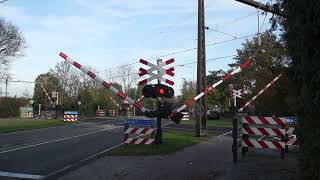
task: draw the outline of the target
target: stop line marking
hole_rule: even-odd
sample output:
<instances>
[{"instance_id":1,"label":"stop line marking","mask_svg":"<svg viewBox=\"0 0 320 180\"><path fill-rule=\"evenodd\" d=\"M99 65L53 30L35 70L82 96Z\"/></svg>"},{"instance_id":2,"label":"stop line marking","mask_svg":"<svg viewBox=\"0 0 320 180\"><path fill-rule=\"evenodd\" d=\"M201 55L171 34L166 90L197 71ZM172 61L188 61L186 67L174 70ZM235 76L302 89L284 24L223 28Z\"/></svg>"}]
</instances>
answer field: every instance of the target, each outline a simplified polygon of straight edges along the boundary
<instances>
[{"instance_id":1,"label":"stop line marking","mask_svg":"<svg viewBox=\"0 0 320 180\"><path fill-rule=\"evenodd\" d=\"M51 143L56 142L67 140L75 138L84 136L98 133L106 131L115 129L120 128L121 128L121 126L117 126L112 128L100 130L78 135L65 138L57 139L53 140L40 143L36 144L29 145L17 148L1 151L0 150L0 154L2 154L14 151L21 150L21 149L25 149L38 146Z\"/></svg>"},{"instance_id":2,"label":"stop line marking","mask_svg":"<svg viewBox=\"0 0 320 180\"><path fill-rule=\"evenodd\" d=\"M0 171L0 176L7 177L19 178L28 179L41 179L45 176L37 175L28 174L16 173L8 172Z\"/></svg>"}]
</instances>

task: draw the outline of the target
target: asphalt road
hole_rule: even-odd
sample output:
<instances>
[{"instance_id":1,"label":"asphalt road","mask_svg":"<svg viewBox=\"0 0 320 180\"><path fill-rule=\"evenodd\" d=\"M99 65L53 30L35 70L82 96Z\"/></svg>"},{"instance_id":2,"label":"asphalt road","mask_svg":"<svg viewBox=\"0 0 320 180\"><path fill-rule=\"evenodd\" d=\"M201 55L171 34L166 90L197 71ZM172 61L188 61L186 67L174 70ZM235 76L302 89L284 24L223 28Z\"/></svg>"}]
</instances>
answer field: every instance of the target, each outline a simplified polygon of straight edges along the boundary
<instances>
[{"instance_id":1,"label":"asphalt road","mask_svg":"<svg viewBox=\"0 0 320 180\"><path fill-rule=\"evenodd\" d=\"M39 179L56 173L77 163L82 160L87 158L107 149L122 143L123 134L121 126L123 125L123 121L115 121L103 119L93 119L91 120L82 121L78 124L67 126L62 126L47 128L14 132L15 133L0 133L0 180L18 179L13 177L22 177L28 179ZM162 125L167 124L163 129L173 129L185 131L194 131L194 127L189 125L176 125L168 120L163 120ZM230 129L210 128L208 133L220 134L224 132L230 131Z\"/></svg>"},{"instance_id":2,"label":"asphalt road","mask_svg":"<svg viewBox=\"0 0 320 180\"><path fill-rule=\"evenodd\" d=\"M122 132L120 126L110 122L92 121L94 122L85 122L70 126L64 126L32 130L22 131L14 133L4 133L0 134L0 179L11 179L5 176L20 176L32 179L38 179L62 169L69 165L77 162L101 151L116 145L122 142Z\"/></svg>"}]
</instances>

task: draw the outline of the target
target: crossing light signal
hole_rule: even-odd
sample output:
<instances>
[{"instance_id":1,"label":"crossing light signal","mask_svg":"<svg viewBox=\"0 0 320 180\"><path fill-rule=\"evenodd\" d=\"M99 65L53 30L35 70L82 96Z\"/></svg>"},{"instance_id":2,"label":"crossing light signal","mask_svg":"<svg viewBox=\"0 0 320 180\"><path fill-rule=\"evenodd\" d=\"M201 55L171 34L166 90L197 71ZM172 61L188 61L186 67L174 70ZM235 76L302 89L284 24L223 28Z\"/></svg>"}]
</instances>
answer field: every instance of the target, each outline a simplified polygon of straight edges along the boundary
<instances>
[{"instance_id":1,"label":"crossing light signal","mask_svg":"<svg viewBox=\"0 0 320 180\"><path fill-rule=\"evenodd\" d=\"M173 88L170 87L162 84L150 84L152 85L147 85L143 87L142 92L144 96L144 97L149 98L159 98L157 97L164 98L172 98L174 96L174 92Z\"/></svg>"}]
</instances>

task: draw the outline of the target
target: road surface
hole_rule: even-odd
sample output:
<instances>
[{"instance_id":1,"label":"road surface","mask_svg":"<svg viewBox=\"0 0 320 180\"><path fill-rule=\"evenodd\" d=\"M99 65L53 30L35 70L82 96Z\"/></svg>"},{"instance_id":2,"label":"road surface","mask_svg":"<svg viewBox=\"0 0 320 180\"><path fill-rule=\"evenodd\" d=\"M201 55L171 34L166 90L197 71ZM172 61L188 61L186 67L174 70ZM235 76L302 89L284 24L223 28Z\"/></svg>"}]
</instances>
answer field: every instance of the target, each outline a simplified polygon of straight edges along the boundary
<instances>
[{"instance_id":1,"label":"road surface","mask_svg":"<svg viewBox=\"0 0 320 180\"><path fill-rule=\"evenodd\" d=\"M115 124L111 121L96 121L92 122L85 122L70 126L63 126L48 128L23 131L12 133L0 133L0 179L13 179L7 176L16 177L23 177L27 179L39 179L55 172L69 165L77 162L101 151L121 143L122 139L122 135L121 126Z\"/></svg>"}]
</instances>

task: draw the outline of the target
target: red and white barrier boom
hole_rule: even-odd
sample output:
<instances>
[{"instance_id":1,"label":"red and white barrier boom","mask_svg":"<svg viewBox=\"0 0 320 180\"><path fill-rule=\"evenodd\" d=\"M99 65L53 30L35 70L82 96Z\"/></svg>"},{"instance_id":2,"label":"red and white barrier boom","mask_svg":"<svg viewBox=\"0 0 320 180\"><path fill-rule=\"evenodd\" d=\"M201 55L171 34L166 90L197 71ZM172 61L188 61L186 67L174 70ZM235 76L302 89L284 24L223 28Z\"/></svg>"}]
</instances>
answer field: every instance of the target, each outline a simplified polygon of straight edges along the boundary
<instances>
[{"instance_id":1,"label":"red and white barrier boom","mask_svg":"<svg viewBox=\"0 0 320 180\"><path fill-rule=\"evenodd\" d=\"M187 102L182 106L171 113L171 117L173 117L178 113L182 111L184 109L191 106L193 104L199 99L218 86L222 83L226 81L230 78L235 74L241 72L241 70L245 68L251 64L252 63L249 59L239 66L234 70L223 77L222 79L215 83L211 86L207 88L202 92L193 98L194 99L187 100Z\"/></svg>"},{"instance_id":2,"label":"red and white barrier boom","mask_svg":"<svg viewBox=\"0 0 320 180\"><path fill-rule=\"evenodd\" d=\"M119 109L123 109L122 108L112 97L109 97L115 105L119 107Z\"/></svg>"},{"instance_id":3,"label":"red and white barrier boom","mask_svg":"<svg viewBox=\"0 0 320 180\"><path fill-rule=\"evenodd\" d=\"M40 85L42 89L45 93L47 97L51 104L52 104L52 105L54 109L55 105L48 94L46 90L41 82L39 82Z\"/></svg>"},{"instance_id":4,"label":"red and white barrier boom","mask_svg":"<svg viewBox=\"0 0 320 180\"><path fill-rule=\"evenodd\" d=\"M69 63L73 65L79 69L83 72L88 75L97 82L104 86L105 88L109 90L116 95L122 99L128 102L129 104L134 106L140 110L144 113L147 113L151 111L147 109L140 104L141 103L136 102L129 97L121 91L117 89L109 83L103 80L98 76L92 72L87 68L83 66L77 62L72 59L62 52L61 51L59 55Z\"/></svg>"},{"instance_id":5,"label":"red and white barrier boom","mask_svg":"<svg viewBox=\"0 0 320 180\"><path fill-rule=\"evenodd\" d=\"M281 73L270 82L262 89L253 97L241 108L240 107L239 112L242 112L246 106L247 107L249 105L258 97L264 92L279 79L283 76L282 75Z\"/></svg>"},{"instance_id":6,"label":"red and white barrier boom","mask_svg":"<svg viewBox=\"0 0 320 180\"><path fill-rule=\"evenodd\" d=\"M144 98L143 94L141 97L136 100L136 102L139 102ZM134 106L132 105L131 105L126 109L128 110Z\"/></svg>"}]
</instances>

